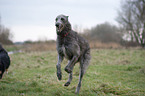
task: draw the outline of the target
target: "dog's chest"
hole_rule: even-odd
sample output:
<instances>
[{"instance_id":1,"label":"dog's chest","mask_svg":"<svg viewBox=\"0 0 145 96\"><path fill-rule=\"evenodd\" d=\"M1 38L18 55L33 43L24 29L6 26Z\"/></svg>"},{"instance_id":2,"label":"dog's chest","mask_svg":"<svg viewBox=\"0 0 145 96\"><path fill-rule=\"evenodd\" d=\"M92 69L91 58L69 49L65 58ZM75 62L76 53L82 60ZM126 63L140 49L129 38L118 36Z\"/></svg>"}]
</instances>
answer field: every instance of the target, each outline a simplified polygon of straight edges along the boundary
<instances>
[{"instance_id":1,"label":"dog's chest","mask_svg":"<svg viewBox=\"0 0 145 96\"><path fill-rule=\"evenodd\" d=\"M68 56L66 46L62 45L62 51L65 57L68 58Z\"/></svg>"},{"instance_id":2,"label":"dog's chest","mask_svg":"<svg viewBox=\"0 0 145 96\"><path fill-rule=\"evenodd\" d=\"M69 50L68 46L66 46L62 45L62 51L65 57L65 58L70 59L71 59L72 55L71 53L72 53L70 49Z\"/></svg>"}]
</instances>

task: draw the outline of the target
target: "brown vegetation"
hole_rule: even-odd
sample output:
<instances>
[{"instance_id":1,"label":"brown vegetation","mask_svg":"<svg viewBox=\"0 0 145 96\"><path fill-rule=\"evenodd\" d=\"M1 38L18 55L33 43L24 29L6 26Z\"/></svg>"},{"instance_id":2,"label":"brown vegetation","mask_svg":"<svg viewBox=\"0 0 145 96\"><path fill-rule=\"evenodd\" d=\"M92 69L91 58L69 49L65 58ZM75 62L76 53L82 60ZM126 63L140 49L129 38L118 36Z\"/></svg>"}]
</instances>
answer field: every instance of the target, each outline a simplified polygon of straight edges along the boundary
<instances>
[{"instance_id":1,"label":"brown vegetation","mask_svg":"<svg viewBox=\"0 0 145 96\"><path fill-rule=\"evenodd\" d=\"M90 42L90 46L92 49L99 48L106 48L104 49L109 48L114 48L112 49L117 48L124 48L118 43L111 42L109 43L104 43L96 41L92 41Z\"/></svg>"},{"instance_id":2,"label":"brown vegetation","mask_svg":"<svg viewBox=\"0 0 145 96\"><path fill-rule=\"evenodd\" d=\"M7 50L8 51L15 51L20 50L24 52L28 52L39 51L49 51L47 50L52 51L56 50L56 42L50 42L52 43L48 42L50 43L46 42L42 42L40 43L33 43L18 45L10 45L4 46ZM114 49L118 48L122 48L124 47L117 43L104 43L97 41L92 41L90 42L89 42L91 50L92 49L101 49L99 48L106 49L111 49L109 48Z\"/></svg>"}]
</instances>

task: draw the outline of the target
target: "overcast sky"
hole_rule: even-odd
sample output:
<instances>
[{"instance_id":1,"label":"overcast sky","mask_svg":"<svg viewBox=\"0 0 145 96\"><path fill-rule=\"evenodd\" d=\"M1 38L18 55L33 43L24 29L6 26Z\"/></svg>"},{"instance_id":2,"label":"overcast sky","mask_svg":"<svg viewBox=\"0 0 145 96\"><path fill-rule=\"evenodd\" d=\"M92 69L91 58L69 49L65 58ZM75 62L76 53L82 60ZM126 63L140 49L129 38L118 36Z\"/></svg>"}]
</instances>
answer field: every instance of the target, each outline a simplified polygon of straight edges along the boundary
<instances>
[{"instance_id":1,"label":"overcast sky","mask_svg":"<svg viewBox=\"0 0 145 96\"><path fill-rule=\"evenodd\" d=\"M48 40L52 39L56 40L55 23L55 19L57 15L62 14L67 15L69 16L69 20L72 25L72 29L74 25L78 25L82 28L90 28L102 23L106 22L106 21L111 23L117 25L117 23L115 19L117 15L117 9L119 9L121 0L0 0L0 12L1 20L2 24L11 29L12 32L14 36L13 39L14 42L19 41L31 40L46 39Z\"/></svg>"}]
</instances>

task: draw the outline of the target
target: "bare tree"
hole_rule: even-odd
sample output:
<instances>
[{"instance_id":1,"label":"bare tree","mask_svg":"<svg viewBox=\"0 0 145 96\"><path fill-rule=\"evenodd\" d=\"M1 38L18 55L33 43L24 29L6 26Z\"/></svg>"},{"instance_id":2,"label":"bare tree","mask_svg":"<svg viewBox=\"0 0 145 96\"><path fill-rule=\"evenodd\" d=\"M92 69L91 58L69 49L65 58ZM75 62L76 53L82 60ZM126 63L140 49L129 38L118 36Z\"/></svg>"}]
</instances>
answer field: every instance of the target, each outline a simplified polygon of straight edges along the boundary
<instances>
[{"instance_id":1,"label":"bare tree","mask_svg":"<svg viewBox=\"0 0 145 96\"><path fill-rule=\"evenodd\" d=\"M1 23L1 16L0 19L0 43L5 44L12 44L14 42L11 41L12 35L12 33L11 33L9 28L4 27Z\"/></svg>"},{"instance_id":2,"label":"bare tree","mask_svg":"<svg viewBox=\"0 0 145 96\"><path fill-rule=\"evenodd\" d=\"M123 1L122 2L121 8L118 12L118 16L117 18L118 24L119 22L121 26L127 31L124 31L128 33L126 34L129 34L131 38L131 42L132 41L139 43L142 47L145 47L145 0L125 0Z\"/></svg>"}]
</instances>

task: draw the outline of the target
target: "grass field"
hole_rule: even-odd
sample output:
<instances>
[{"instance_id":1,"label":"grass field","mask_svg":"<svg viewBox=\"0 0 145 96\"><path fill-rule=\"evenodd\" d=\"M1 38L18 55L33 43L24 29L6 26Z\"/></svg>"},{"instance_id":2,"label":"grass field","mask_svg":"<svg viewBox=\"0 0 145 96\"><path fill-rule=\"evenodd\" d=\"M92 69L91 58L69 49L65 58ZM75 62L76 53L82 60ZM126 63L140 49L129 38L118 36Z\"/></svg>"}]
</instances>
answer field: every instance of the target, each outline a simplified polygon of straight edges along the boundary
<instances>
[{"instance_id":1,"label":"grass field","mask_svg":"<svg viewBox=\"0 0 145 96\"><path fill-rule=\"evenodd\" d=\"M145 96L145 50L140 49L93 49L91 52L92 57L90 65L84 77L82 83L82 85L79 96L112 96L116 95L125 96ZM9 69L9 74L4 74L4 76L2 80L0 80L0 96L75 96L75 89L77 85L79 78L79 64L76 64L76 65L73 72L73 78L72 82L69 87L64 87L63 84L67 81L68 77L68 75L64 70L64 68L67 62L66 60L63 61L62 66L62 74L63 76L61 81L58 81L56 75L56 71L57 55L56 51L48 51L44 52L36 52L18 53L12 54L10 55L11 59L11 65Z\"/></svg>"}]
</instances>

